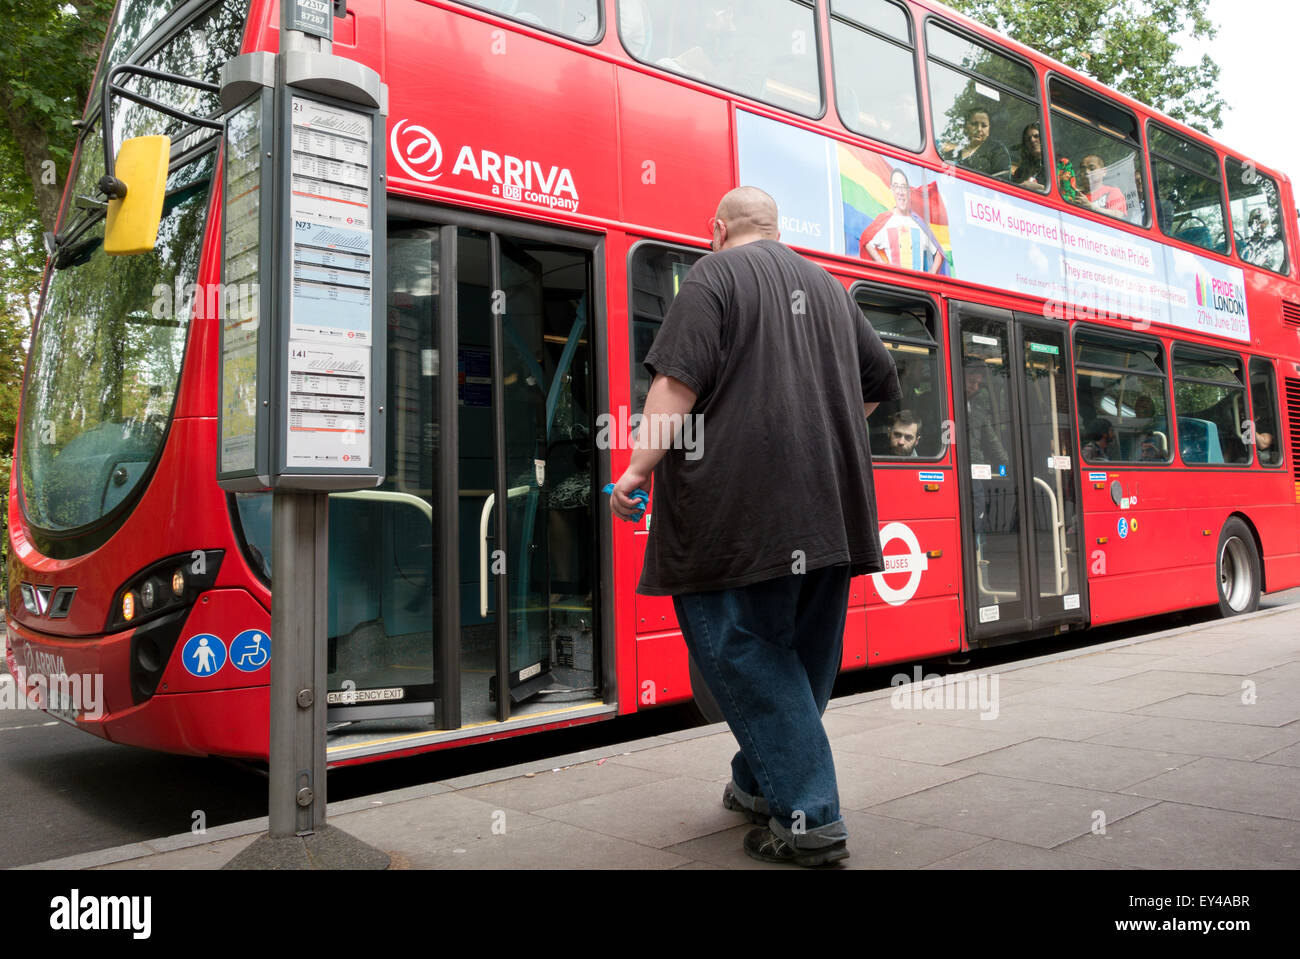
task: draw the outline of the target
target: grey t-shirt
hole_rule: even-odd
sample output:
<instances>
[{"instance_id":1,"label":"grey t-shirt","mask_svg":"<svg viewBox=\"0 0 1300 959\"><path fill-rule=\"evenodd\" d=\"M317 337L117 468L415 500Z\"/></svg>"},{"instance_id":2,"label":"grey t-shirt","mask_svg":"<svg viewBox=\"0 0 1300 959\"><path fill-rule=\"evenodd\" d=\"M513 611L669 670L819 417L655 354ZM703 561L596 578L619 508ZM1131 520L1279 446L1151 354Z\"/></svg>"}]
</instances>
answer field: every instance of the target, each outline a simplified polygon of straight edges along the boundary
<instances>
[{"instance_id":1,"label":"grey t-shirt","mask_svg":"<svg viewBox=\"0 0 1300 959\"><path fill-rule=\"evenodd\" d=\"M650 372L680 379L699 395L693 414L702 428L687 437L697 448L671 448L655 469L651 522L639 593L667 595L723 589L832 565L849 564L854 576L882 569L865 402L885 402L902 396L893 360L845 288L827 272L776 241L763 240L705 256L689 272L644 362Z\"/></svg>"}]
</instances>

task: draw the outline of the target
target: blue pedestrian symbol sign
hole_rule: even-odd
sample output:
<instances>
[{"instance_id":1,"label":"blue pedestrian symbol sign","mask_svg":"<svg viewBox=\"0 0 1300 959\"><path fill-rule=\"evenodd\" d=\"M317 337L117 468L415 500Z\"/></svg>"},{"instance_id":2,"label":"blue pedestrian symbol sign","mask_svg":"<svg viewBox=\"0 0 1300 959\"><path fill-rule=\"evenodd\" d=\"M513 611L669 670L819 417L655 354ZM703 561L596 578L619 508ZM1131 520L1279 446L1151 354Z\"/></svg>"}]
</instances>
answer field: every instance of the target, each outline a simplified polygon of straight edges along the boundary
<instances>
[{"instance_id":1,"label":"blue pedestrian symbol sign","mask_svg":"<svg viewBox=\"0 0 1300 959\"><path fill-rule=\"evenodd\" d=\"M230 658L236 668L245 672L254 672L269 663L270 651L269 633L259 630L245 630L233 639L230 645Z\"/></svg>"},{"instance_id":2,"label":"blue pedestrian symbol sign","mask_svg":"<svg viewBox=\"0 0 1300 959\"><path fill-rule=\"evenodd\" d=\"M1129 530L1127 519L1122 516L1118 521L1118 534L1122 540L1127 537Z\"/></svg>"},{"instance_id":3,"label":"blue pedestrian symbol sign","mask_svg":"<svg viewBox=\"0 0 1300 959\"><path fill-rule=\"evenodd\" d=\"M182 651L182 658L185 669L193 676L201 678L212 676L219 672L226 660L226 649L221 639L212 634L197 634L189 639L185 644Z\"/></svg>"}]
</instances>

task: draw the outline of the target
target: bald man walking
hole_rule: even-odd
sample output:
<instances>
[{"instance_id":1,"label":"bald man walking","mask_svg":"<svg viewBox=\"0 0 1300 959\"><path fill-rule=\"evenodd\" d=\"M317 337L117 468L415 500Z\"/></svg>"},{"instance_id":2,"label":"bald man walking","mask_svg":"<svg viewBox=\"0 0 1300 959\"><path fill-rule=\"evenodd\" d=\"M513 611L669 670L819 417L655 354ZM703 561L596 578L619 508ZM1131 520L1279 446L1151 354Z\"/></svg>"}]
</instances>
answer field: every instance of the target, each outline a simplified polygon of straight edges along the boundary
<instances>
[{"instance_id":1,"label":"bald man walking","mask_svg":"<svg viewBox=\"0 0 1300 959\"><path fill-rule=\"evenodd\" d=\"M754 187L740 187L723 197L711 226L713 252L692 267L645 361L653 377L637 448L611 496L611 510L622 519L634 518L640 506L629 495L654 479L654 510L639 593L671 596L686 643L740 746L722 802L762 826L747 833L743 849L755 859L812 866L834 863L849 856L830 747L821 720L840 664L850 576L882 570L866 416L879 404L902 395L892 359L841 283L779 242L778 210L770 196ZM699 418L691 455L673 444L673 432L688 414Z\"/></svg>"}]
</instances>

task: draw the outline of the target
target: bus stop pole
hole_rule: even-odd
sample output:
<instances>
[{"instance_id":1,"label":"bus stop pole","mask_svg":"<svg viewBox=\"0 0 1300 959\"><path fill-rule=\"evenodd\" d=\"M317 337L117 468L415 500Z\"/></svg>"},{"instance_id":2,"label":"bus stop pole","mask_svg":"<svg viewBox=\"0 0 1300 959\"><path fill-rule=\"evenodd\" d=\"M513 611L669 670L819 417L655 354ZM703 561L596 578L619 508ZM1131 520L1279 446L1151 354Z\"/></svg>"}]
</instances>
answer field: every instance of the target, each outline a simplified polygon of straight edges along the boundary
<instances>
[{"instance_id":1,"label":"bus stop pole","mask_svg":"<svg viewBox=\"0 0 1300 959\"><path fill-rule=\"evenodd\" d=\"M235 857L226 869L287 868L387 869L389 856L326 823L326 757L328 601L328 539L329 493L323 490L275 487L273 494L271 635L273 647L270 675L268 833ZM333 0L280 0L281 58L292 53L331 54ZM314 35L290 27L305 20L325 35ZM285 83L283 71L277 71L276 85ZM279 276L277 284L290 284L290 276ZM287 317L274 317L287 328Z\"/></svg>"},{"instance_id":2,"label":"bus stop pole","mask_svg":"<svg viewBox=\"0 0 1300 959\"><path fill-rule=\"evenodd\" d=\"M328 492L276 489L273 495L272 636L277 650L271 668L269 834L272 839L312 834L325 823L326 815L325 729L328 556ZM292 28L297 0L280 0L281 54L298 49L330 53L331 41Z\"/></svg>"},{"instance_id":3,"label":"bus stop pole","mask_svg":"<svg viewBox=\"0 0 1300 959\"><path fill-rule=\"evenodd\" d=\"M326 684L328 548L328 493L277 489L273 494L272 539L273 560L272 633L276 649L271 668L269 834L273 839L309 835L324 825L326 817Z\"/></svg>"}]
</instances>

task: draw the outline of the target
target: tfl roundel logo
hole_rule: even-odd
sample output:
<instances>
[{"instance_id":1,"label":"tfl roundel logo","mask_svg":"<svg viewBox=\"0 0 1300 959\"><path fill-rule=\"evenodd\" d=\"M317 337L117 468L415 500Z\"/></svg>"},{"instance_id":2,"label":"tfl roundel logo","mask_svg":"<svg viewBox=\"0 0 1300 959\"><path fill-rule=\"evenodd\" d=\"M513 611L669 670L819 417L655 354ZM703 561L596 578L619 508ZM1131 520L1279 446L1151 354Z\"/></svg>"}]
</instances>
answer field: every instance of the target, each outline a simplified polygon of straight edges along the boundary
<instances>
[{"instance_id":1,"label":"tfl roundel logo","mask_svg":"<svg viewBox=\"0 0 1300 959\"><path fill-rule=\"evenodd\" d=\"M394 158L402 169L412 178L425 182L433 182L441 177L442 151L439 142L432 132L422 125L412 124L404 118L395 124L390 135L390 147Z\"/></svg>"}]
</instances>

